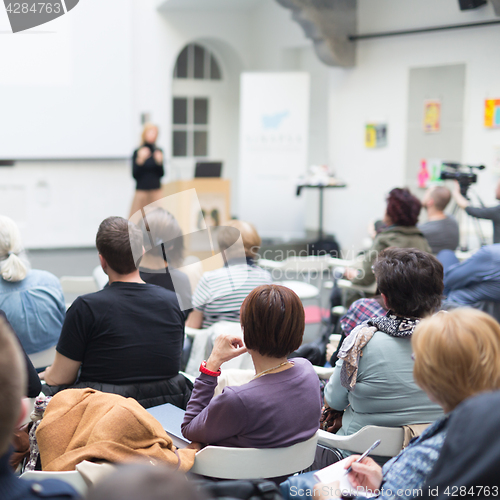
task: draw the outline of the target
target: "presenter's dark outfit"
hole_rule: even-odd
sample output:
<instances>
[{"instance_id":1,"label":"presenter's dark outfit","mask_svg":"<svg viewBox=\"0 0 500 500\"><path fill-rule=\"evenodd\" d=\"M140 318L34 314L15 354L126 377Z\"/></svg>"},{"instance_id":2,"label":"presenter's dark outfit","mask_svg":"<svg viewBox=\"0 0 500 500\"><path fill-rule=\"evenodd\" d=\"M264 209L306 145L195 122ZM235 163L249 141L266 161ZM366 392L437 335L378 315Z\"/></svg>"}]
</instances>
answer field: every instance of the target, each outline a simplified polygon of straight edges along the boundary
<instances>
[{"instance_id":1,"label":"presenter's dark outfit","mask_svg":"<svg viewBox=\"0 0 500 500\"><path fill-rule=\"evenodd\" d=\"M160 180L164 174L163 162L157 163L154 157L155 150L162 151L154 144L150 144L146 143L134 151L132 160L133 164L132 175L137 182L136 187L136 191L133 202L130 215L132 216L135 212L147 205L161 198L161 185ZM144 146L150 150L151 154L141 166L137 162L138 151Z\"/></svg>"}]
</instances>

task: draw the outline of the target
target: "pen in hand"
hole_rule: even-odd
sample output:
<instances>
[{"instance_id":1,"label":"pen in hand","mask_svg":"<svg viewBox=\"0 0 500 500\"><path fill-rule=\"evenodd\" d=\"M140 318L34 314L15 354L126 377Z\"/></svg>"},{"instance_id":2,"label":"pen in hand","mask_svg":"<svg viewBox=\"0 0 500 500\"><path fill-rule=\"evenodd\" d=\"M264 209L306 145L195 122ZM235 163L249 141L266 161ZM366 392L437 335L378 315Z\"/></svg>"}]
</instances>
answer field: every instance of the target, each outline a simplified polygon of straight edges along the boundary
<instances>
[{"instance_id":1,"label":"pen in hand","mask_svg":"<svg viewBox=\"0 0 500 500\"><path fill-rule=\"evenodd\" d=\"M381 441L377 440L355 461L355 463L359 463L360 462L365 458L379 445ZM346 475L352 472L352 465L347 468L345 473Z\"/></svg>"}]
</instances>

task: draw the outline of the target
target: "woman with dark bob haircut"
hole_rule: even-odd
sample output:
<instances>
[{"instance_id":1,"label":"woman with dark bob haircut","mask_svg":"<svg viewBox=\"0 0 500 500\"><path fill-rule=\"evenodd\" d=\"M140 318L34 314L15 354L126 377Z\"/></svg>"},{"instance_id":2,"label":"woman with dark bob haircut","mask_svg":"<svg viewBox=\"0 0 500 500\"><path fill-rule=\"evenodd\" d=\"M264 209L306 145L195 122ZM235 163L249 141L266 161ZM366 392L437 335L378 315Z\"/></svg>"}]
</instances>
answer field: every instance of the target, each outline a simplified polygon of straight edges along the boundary
<instances>
[{"instance_id":1,"label":"woman with dark bob haircut","mask_svg":"<svg viewBox=\"0 0 500 500\"><path fill-rule=\"evenodd\" d=\"M286 357L301 345L305 326L303 305L297 295L285 286L263 285L252 290L241 306L240 320L243 331L243 341L239 336L222 335L217 338L209 359L200 366L201 375L196 379L182 426L182 433L189 440L201 443L237 447L272 448L285 447L307 440L315 434L319 426L321 407L319 380L311 364L306 359L296 358L289 361ZM240 386L225 387L221 394L213 398L221 365L225 362L238 356L247 351L252 358L256 374L250 382Z\"/></svg>"},{"instance_id":2,"label":"woman with dark bob haircut","mask_svg":"<svg viewBox=\"0 0 500 500\"><path fill-rule=\"evenodd\" d=\"M425 392L415 384L412 373L413 367L411 339L414 330L422 318L430 315L440 308L443 286L443 268L440 262L431 254L415 249L388 248L381 253L373 268L379 291L388 311L385 316L373 318L357 326L344 341L340 349L335 370L325 389L325 405L344 413L339 435L351 435L367 425L398 427L403 425L431 423L442 415L442 408L431 401Z\"/></svg>"},{"instance_id":3,"label":"woman with dark bob haircut","mask_svg":"<svg viewBox=\"0 0 500 500\"><path fill-rule=\"evenodd\" d=\"M370 249L366 253L363 260L361 269L346 269L346 278L351 279L354 284L365 286L372 285L375 279L372 267L379 253L386 248L392 247L405 248L414 248L431 253L431 249L424 235L416 226L421 208L421 203L408 189L396 188L391 190L388 196L384 221L386 227L376 236Z\"/></svg>"}]
</instances>

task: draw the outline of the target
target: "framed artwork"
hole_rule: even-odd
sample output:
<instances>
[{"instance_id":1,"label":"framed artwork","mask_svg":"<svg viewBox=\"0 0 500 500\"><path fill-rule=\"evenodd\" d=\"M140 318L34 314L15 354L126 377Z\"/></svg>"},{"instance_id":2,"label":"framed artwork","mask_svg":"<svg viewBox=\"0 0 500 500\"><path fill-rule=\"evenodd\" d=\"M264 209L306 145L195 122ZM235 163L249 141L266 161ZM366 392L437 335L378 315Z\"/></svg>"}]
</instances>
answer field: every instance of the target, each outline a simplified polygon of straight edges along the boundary
<instances>
[{"instance_id":1,"label":"framed artwork","mask_svg":"<svg viewBox=\"0 0 500 500\"><path fill-rule=\"evenodd\" d=\"M500 128L500 99L486 99L485 102L484 120L484 124L486 128Z\"/></svg>"},{"instance_id":2,"label":"framed artwork","mask_svg":"<svg viewBox=\"0 0 500 500\"><path fill-rule=\"evenodd\" d=\"M424 116L423 127L425 133L435 133L440 132L441 120L440 122L441 114L441 104L440 100L434 99L424 101Z\"/></svg>"},{"instance_id":3,"label":"framed artwork","mask_svg":"<svg viewBox=\"0 0 500 500\"><path fill-rule=\"evenodd\" d=\"M387 124L378 124L370 123L366 124L365 131L365 147L369 149L383 147L387 146Z\"/></svg>"}]
</instances>

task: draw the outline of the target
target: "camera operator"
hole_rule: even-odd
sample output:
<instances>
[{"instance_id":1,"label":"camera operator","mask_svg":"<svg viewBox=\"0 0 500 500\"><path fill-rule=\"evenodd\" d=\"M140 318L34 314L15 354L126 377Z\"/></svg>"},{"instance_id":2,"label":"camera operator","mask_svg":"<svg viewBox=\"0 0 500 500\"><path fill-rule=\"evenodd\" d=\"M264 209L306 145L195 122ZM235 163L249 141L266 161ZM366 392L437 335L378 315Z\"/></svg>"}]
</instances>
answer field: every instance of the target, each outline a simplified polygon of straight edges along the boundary
<instances>
[{"instance_id":1,"label":"camera operator","mask_svg":"<svg viewBox=\"0 0 500 500\"><path fill-rule=\"evenodd\" d=\"M494 232L493 235L493 243L500 243L500 204L493 207L474 207L470 206L470 201L468 200L461 194L459 182L455 180L455 184L453 192L454 199L458 206L466 211L470 216L482 219L492 219ZM497 185L495 194L497 200L500 200L500 181Z\"/></svg>"}]
</instances>

